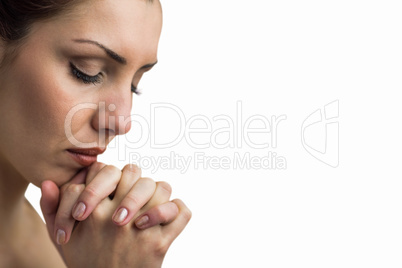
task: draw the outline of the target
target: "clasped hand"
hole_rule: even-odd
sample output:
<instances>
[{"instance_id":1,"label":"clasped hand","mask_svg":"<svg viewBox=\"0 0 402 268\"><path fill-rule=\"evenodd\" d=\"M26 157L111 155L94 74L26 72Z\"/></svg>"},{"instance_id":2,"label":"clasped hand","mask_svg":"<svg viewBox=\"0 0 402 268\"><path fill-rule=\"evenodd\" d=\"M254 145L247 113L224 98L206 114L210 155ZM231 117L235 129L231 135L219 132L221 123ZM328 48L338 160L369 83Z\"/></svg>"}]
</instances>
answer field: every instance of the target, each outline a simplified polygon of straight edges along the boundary
<instances>
[{"instance_id":1,"label":"clasped hand","mask_svg":"<svg viewBox=\"0 0 402 268\"><path fill-rule=\"evenodd\" d=\"M167 250L176 237L180 234L191 218L191 212L181 200L177 199L169 201L171 194L171 186L165 182L156 182L151 179L141 177L141 169L134 165L126 165L122 171L111 165L98 162L83 170L59 189L53 181L46 181L42 183L42 192L41 207L47 226L48 232L68 267L160 267Z\"/></svg>"}]
</instances>

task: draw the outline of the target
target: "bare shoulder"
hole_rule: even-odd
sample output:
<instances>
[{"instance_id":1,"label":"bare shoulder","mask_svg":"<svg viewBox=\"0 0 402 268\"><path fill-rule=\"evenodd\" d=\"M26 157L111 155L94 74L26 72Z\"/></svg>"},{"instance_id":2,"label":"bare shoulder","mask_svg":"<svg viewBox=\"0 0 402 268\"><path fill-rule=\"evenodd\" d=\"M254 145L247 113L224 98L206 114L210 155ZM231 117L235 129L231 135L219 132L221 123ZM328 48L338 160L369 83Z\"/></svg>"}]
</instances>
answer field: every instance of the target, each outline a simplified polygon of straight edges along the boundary
<instances>
[{"instance_id":1,"label":"bare shoulder","mask_svg":"<svg viewBox=\"0 0 402 268\"><path fill-rule=\"evenodd\" d=\"M15 217L11 220L0 225L0 267L34 267L53 268L66 267L56 248L49 237L45 224L32 206L31 206L27 200L26 203L20 212L14 212Z\"/></svg>"},{"instance_id":2,"label":"bare shoulder","mask_svg":"<svg viewBox=\"0 0 402 268\"><path fill-rule=\"evenodd\" d=\"M66 267L56 248L49 237L45 224L32 206L31 206L27 200L24 214L25 218L22 223L22 225L18 232L18 238L11 242L10 247L6 248L10 254L11 257L8 261L13 265L5 266L0 265L0 267L44 267L42 268L51 267L55 268Z\"/></svg>"}]
</instances>

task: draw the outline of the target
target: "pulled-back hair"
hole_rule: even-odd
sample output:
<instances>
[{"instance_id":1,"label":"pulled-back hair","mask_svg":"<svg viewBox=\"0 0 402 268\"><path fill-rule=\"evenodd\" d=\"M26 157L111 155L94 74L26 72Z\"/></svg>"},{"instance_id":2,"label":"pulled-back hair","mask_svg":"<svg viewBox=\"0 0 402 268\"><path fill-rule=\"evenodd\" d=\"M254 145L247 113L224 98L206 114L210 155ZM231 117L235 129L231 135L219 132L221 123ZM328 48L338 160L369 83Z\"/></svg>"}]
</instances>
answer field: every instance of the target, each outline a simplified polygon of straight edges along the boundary
<instances>
[{"instance_id":1,"label":"pulled-back hair","mask_svg":"<svg viewBox=\"0 0 402 268\"><path fill-rule=\"evenodd\" d=\"M72 4L78 2L74 0L0 0L0 38L7 43L20 40L28 34L31 24L36 21L46 19L52 17L72 6Z\"/></svg>"}]
</instances>

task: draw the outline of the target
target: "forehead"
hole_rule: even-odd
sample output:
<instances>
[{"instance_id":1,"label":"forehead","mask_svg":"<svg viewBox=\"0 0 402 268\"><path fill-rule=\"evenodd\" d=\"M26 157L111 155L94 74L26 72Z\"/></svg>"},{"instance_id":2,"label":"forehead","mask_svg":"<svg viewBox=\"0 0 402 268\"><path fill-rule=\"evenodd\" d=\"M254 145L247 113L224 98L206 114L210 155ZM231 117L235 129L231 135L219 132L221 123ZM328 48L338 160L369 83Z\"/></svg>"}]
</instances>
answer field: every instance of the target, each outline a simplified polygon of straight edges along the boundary
<instances>
[{"instance_id":1,"label":"forehead","mask_svg":"<svg viewBox=\"0 0 402 268\"><path fill-rule=\"evenodd\" d=\"M95 40L127 58L129 64L140 57L147 61L152 62L156 60L156 54L162 26L162 14L160 2L156 0L152 1L146 0L92 0L90 1L83 1L67 12L43 22L34 25L32 31L32 36L36 36L42 40L47 40L57 44L63 45L71 42L75 39L86 39Z\"/></svg>"}]
</instances>

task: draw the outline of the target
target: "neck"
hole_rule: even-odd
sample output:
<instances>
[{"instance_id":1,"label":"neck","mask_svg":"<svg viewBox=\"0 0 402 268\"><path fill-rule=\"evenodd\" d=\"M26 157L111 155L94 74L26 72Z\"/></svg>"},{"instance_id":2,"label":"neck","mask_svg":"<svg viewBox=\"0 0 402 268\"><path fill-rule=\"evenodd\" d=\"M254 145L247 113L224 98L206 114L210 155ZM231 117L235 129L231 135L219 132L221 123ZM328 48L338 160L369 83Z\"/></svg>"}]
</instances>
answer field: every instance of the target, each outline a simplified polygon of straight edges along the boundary
<instances>
[{"instance_id":1,"label":"neck","mask_svg":"<svg viewBox=\"0 0 402 268\"><path fill-rule=\"evenodd\" d=\"M20 213L23 208L25 203L25 199L24 195L29 183L23 178L21 174L17 172L13 166L2 158L0 156L0 219L2 219L0 222L1 225L9 223Z\"/></svg>"}]
</instances>

